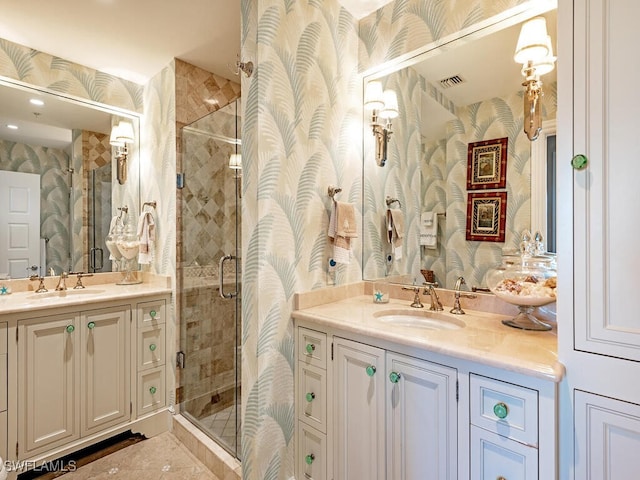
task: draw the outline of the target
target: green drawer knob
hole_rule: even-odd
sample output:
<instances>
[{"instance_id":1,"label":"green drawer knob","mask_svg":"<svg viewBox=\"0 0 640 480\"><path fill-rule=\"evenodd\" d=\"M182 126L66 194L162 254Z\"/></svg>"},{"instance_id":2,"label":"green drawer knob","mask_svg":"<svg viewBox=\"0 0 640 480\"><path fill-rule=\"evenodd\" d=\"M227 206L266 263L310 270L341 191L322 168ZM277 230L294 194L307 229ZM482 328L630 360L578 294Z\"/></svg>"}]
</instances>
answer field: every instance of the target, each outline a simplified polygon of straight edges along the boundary
<instances>
[{"instance_id":1,"label":"green drawer knob","mask_svg":"<svg viewBox=\"0 0 640 480\"><path fill-rule=\"evenodd\" d=\"M572 167L576 170L582 170L586 168L588 163L588 160L586 156L582 154L577 154L579 155L575 155L572 159L571 162Z\"/></svg>"},{"instance_id":2,"label":"green drawer knob","mask_svg":"<svg viewBox=\"0 0 640 480\"><path fill-rule=\"evenodd\" d=\"M305 461L307 465L311 465L315 459L315 455L313 454L309 454L305 456Z\"/></svg>"},{"instance_id":3,"label":"green drawer knob","mask_svg":"<svg viewBox=\"0 0 640 480\"><path fill-rule=\"evenodd\" d=\"M66 328L66 332L70 333L74 332L75 328L74 325L68 325Z\"/></svg>"},{"instance_id":4,"label":"green drawer knob","mask_svg":"<svg viewBox=\"0 0 640 480\"><path fill-rule=\"evenodd\" d=\"M88 329L92 330L93 329L95 328L95 322L92 321L87 324Z\"/></svg>"},{"instance_id":5,"label":"green drawer knob","mask_svg":"<svg viewBox=\"0 0 640 480\"><path fill-rule=\"evenodd\" d=\"M157 348L156 344L153 344L153 343L149 345L149 350L152 352L156 350Z\"/></svg>"},{"instance_id":6,"label":"green drawer knob","mask_svg":"<svg viewBox=\"0 0 640 480\"><path fill-rule=\"evenodd\" d=\"M370 377L372 377L376 372L376 367L372 365L370 365L366 367L366 374Z\"/></svg>"},{"instance_id":7,"label":"green drawer knob","mask_svg":"<svg viewBox=\"0 0 640 480\"><path fill-rule=\"evenodd\" d=\"M494 415L495 414L498 418L502 419L506 418L508 414L508 407L505 403L501 402L500 402L493 406Z\"/></svg>"},{"instance_id":8,"label":"green drawer knob","mask_svg":"<svg viewBox=\"0 0 640 480\"><path fill-rule=\"evenodd\" d=\"M305 348L307 353L307 354L311 355L315 351L315 347L316 348L314 344L308 343Z\"/></svg>"},{"instance_id":9,"label":"green drawer knob","mask_svg":"<svg viewBox=\"0 0 640 480\"><path fill-rule=\"evenodd\" d=\"M153 395L157 392L157 388L153 386L149 388L149 392Z\"/></svg>"},{"instance_id":10,"label":"green drawer knob","mask_svg":"<svg viewBox=\"0 0 640 480\"><path fill-rule=\"evenodd\" d=\"M150 317L153 319L157 316L157 312L155 310L151 310L149 313Z\"/></svg>"},{"instance_id":11,"label":"green drawer knob","mask_svg":"<svg viewBox=\"0 0 640 480\"><path fill-rule=\"evenodd\" d=\"M315 398L315 393L311 392L308 392L305 397L307 402L312 402Z\"/></svg>"},{"instance_id":12,"label":"green drawer knob","mask_svg":"<svg viewBox=\"0 0 640 480\"><path fill-rule=\"evenodd\" d=\"M401 374L397 372L392 372L389 374L389 378L391 382L392 383L398 383L401 377Z\"/></svg>"}]
</instances>

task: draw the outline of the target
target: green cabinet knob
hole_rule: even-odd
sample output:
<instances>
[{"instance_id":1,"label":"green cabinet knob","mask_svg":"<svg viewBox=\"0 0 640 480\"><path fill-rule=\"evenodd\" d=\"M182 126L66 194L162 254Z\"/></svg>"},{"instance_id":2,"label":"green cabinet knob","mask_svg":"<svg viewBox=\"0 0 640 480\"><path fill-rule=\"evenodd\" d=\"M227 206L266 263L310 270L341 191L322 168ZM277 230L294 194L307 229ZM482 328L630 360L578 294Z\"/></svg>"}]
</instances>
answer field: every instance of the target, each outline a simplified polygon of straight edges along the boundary
<instances>
[{"instance_id":1,"label":"green cabinet knob","mask_svg":"<svg viewBox=\"0 0 640 480\"><path fill-rule=\"evenodd\" d=\"M370 365L366 367L366 374L370 377L372 377L376 372L376 367L372 365Z\"/></svg>"},{"instance_id":2,"label":"green cabinet knob","mask_svg":"<svg viewBox=\"0 0 640 480\"><path fill-rule=\"evenodd\" d=\"M158 348L157 347L155 343L154 345L153 343L149 345L149 350L153 352L154 351Z\"/></svg>"},{"instance_id":3,"label":"green cabinet knob","mask_svg":"<svg viewBox=\"0 0 640 480\"><path fill-rule=\"evenodd\" d=\"M307 402L312 402L315 398L315 393L311 392L308 392L305 397Z\"/></svg>"},{"instance_id":4,"label":"green cabinet knob","mask_svg":"<svg viewBox=\"0 0 640 480\"><path fill-rule=\"evenodd\" d=\"M92 321L87 324L88 329L92 330L93 329L95 328L95 322Z\"/></svg>"},{"instance_id":5,"label":"green cabinet knob","mask_svg":"<svg viewBox=\"0 0 640 480\"><path fill-rule=\"evenodd\" d=\"M149 313L150 317L153 319L157 316L157 312L155 310L151 310Z\"/></svg>"},{"instance_id":6,"label":"green cabinet knob","mask_svg":"<svg viewBox=\"0 0 640 480\"><path fill-rule=\"evenodd\" d=\"M571 162L572 167L576 170L582 170L586 168L588 163L588 160L586 156L582 154L577 154L579 155L575 155L572 159Z\"/></svg>"},{"instance_id":7,"label":"green cabinet knob","mask_svg":"<svg viewBox=\"0 0 640 480\"><path fill-rule=\"evenodd\" d=\"M501 402L500 402L496 404L495 404L493 408L494 413L498 418L503 419L507 417L508 413L508 407L505 403Z\"/></svg>"},{"instance_id":8,"label":"green cabinet knob","mask_svg":"<svg viewBox=\"0 0 640 480\"><path fill-rule=\"evenodd\" d=\"M308 343L305 348L307 353L307 354L311 355L315 350L315 348L316 348L314 344Z\"/></svg>"},{"instance_id":9,"label":"green cabinet knob","mask_svg":"<svg viewBox=\"0 0 640 480\"><path fill-rule=\"evenodd\" d=\"M398 383L401 377L401 374L397 372L392 372L389 374L389 378L391 382L392 383Z\"/></svg>"},{"instance_id":10,"label":"green cabinet knob","mask_svg":"<svg viewBox=\"0 0 640 480\"><path fill-rule=\"evenodd\" d=\"M309 454L305 456L305 461L307 465L311 465L315 459L315 455L313 454Z\"/></svg>"},{"instance_id":11,"label":"green cabinet knob","mask_svg":"<svg viewBox=\"0 0 640 480\"><path fill-rule=\"evenodd\" d=\"M74 332L75 328L74 325L68 325L66 328L66 332L70 333Z\"/></svg>"},{"instance_id":12,"label":"green cabinet knob","mask_svg":"<svg viewBox=\"0 0 640 480\"><path fill-rule=\"evenodd\" d=\"M157 392L157 388L153 386L149 388L149 392L153 395Z\"/></svg>"}]
</instances>

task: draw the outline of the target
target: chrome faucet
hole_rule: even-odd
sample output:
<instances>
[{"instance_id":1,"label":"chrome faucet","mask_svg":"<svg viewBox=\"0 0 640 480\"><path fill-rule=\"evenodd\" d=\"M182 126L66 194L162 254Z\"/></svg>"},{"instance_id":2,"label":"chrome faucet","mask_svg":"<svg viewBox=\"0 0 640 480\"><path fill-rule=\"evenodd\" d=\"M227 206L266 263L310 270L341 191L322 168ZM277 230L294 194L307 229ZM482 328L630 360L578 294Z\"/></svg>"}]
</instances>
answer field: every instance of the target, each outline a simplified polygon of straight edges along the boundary
<instances>
[{"instance_id":1,"label":"chrome faucet","mask_svg":"<svg viewBox=\"0 0 640 480\"><path fill-rule=\"evenodd\" d=\"M450 313L455 314L465 314L464 310L461 307L460 299L462 295L466 298L476 298L475 294L461 294L460 290L462 285L467 284L462 276L459 276L457 279L454 290L455 291L454 298L454 305L450 312Z\"/></svg>"},{"instance_id":2,"label":"chrome faucet","mask_svg":"<svg viewBox=\"0 0 640 480\"><path fill-rule=\"evenodd\" d=\"M59 282L58 283L55 289L57 291L62 291L67 290L66 282L66 278L68 278L68 273L63 271L60 276Z\"/></svg>"},{"instance_id":3,"label":"chrome faucet","mask_svg":"<svg viewBox=\"0 0 640 480\"><path fill-rule=\"evenodd\" d=\"M404 290L410 290L414 291L414 297L413 301L410 306L414 308L423 308L424 306L421 301L420 296L420 287L416 286L410 286L412 287L404 286L401 288Z\"/></svg>"},{"instance_id":4,"label":"chrome faucet","mask_svg":"<svg viewBox=\"0 0 640 480\"><path fill-rule=\"evenodd\" d=\"M438 295L435 289L438 285L438 282L424 282L425 288L424 294L429 293L430 297L430 311L442 311L443 307Z\"/></svg>"}]
</instances>

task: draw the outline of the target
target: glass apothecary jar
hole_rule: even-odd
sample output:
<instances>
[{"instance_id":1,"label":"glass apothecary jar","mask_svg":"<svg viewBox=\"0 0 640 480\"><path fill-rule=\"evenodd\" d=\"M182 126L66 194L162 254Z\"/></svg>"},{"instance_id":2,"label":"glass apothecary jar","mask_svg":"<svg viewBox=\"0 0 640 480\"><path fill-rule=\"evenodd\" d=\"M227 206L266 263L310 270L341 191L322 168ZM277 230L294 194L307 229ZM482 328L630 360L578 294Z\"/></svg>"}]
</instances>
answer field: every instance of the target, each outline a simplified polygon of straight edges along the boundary
<instances>
[{"instance_id":1,"label":"glass apothecary jar","mask_svg":"<svg viewBox=\"0 0 640 480\"><path fill-rule=\"evenodd\" d=\"M518 315L511 319L503 320L503 324L516 328L541 331L550 330L551 326L539 320L533 314L534 308L556 302L557 271L555 254L532 255L513 253L503 255L503 260L501 265L488 271L486 275L486 282L488 287L497 297L506 302L517 306L519 310Z\"/></svg>"},{"instance_id":2,"label":"glass apothecary jar","mask_svg":"<svg viewBox=\"0 0 640 480\"><path fill-rule=\"evenodd\" d=\"M139 251L139 240L137 234L134 230L133 225L129 224L125 228L124 233L120 235L116 238L116 246L121 255L123 278L115 284L119 285L128 285L142 283L137 273L137 259Z\"/></svg>"}]
</instances>

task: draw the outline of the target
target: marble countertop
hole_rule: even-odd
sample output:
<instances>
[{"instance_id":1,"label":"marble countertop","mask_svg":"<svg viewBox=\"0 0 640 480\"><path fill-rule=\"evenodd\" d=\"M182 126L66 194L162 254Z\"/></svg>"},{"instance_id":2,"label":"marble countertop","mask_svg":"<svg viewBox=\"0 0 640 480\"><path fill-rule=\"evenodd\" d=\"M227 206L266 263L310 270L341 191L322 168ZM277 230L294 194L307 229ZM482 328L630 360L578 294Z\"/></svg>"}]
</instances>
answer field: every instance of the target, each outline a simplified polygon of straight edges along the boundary
<instances>
[{"instance_id":1,"label":"marble countertop","mask_svg":"<svg viewBox=\"0 0 640 480\"><path fill-rule=\"evenodd\" d=\"M36 293L32 290L15 292L8 295L0 295L0 315L4 314L29 312L53 308L79 305L116 300L122 300L171 293L171 289L165 281L128 285L116 285L115 283L95 284L86 285L85 289L76 289L70 288L64 291L56 291L52 289L44 293Z\"/></svg>"},{"instance_id":2,"label":"marble countertop","mask_svg":"<svg viewBox=\"0 0 640 480\"><path fill-rule=\"evenodd\" d=\"M541 332L524 331L503 325L501 321L509 316L465 309L466 315L455 315L448 313L449 307L439 314L452 318L452 322L464 324L463 328L440 330L430 330L425 328L393 325L378 319L374 316L384 311L428 311L428 306L423 309L412 309L406 300L391 299L387 304L374 304L370 295L358 295L349 298L297 310L292 315L294 319L310 321L319 325L382 340L475 362L559 383L564 374L564 366L558 361L556 330Z\"/></svg>"}]
</instances>

